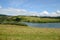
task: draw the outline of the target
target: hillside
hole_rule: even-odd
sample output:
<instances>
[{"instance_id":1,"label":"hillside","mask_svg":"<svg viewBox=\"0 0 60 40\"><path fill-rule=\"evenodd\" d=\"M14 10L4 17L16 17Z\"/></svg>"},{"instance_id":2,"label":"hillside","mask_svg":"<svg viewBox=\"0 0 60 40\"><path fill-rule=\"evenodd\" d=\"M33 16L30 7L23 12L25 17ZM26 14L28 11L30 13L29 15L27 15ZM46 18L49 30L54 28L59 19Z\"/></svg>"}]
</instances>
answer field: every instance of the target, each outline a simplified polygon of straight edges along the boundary
<instances>
[{"instance_id":1,"label":"hillside","mask_svg":"<svg viewBox=\"0 0 60 40\"><path fill-rule=\"evenodd\" d=\"M60 17L37 17L37 16L7 16L7 15L0 15L0 24L1 22L15 22L18 21L18 22L34 22L34 23L60 23ZM17 18L18 18L18 19ZM16 19L17 19L17 20Z\"/></svg>"}]
</instances>

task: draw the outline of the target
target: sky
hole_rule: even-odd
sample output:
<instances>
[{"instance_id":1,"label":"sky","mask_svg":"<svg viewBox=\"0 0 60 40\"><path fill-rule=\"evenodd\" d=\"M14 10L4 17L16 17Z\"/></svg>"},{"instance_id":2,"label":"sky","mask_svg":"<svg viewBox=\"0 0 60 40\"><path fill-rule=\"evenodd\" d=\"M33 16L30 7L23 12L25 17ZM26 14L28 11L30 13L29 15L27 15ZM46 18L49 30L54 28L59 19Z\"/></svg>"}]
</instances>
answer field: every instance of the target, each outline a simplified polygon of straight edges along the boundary
<instances>
[{"instance_id":1,"label":"sky","mask_svg":"<svg viewBox=\"0 0 60 40\"><path fill-rule=\"evenodd\" d=\"M0 0L0 14L15 15L27 15L40 16L60 16L60 0Z\"/></svg>"}]
</instances>

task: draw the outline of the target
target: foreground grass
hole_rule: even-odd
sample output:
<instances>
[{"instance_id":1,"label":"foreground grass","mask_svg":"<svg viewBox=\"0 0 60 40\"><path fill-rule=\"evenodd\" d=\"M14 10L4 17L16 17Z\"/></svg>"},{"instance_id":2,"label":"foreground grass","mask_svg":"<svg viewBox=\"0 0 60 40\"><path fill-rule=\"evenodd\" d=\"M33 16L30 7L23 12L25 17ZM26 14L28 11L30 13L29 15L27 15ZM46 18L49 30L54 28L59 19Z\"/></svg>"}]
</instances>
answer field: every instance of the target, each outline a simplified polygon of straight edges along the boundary
<instances>
[{"instance_id":1,"label":"foreground grass","mask_svg":"<svg viewBox=\"0 0 60 40\"><path fill-rule=\"evenodd\" d=\"M0 40L60 40L60 28L34 28L21 26L11 25L0 25Z\"/></svg>"}]
</instances>

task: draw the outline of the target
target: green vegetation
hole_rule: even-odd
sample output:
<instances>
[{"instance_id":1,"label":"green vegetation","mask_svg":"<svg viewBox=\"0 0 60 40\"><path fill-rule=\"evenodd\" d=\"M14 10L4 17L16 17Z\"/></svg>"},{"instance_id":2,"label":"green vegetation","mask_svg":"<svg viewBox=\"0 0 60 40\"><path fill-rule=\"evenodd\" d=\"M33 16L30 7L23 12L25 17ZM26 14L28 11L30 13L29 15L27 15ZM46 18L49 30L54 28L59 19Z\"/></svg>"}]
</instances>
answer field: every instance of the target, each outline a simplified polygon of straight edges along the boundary
<instances>
[{"instance_id":1,"label":"green vegetation","mask_svg":"<svg viewBox=\"0 0 60 40\"><path fill-rule=\"evenodd\" d=\"M0 24L10 25L14 25L25 26L29 26L23 23L11 22L5 22L7 23L2 23Z\"/></svg>"},{"instance_id":2,"label":"green vegetation","mask_svg":"<svg viewBox=\"0 0 60 40\"><path fill-rule=\"evenodd\" d=\"M21 19L21 21L25 22L29 22L40 23L60 23L60 18L56 19L54 18L46 18L36 17L26 16L22 16Z\"/></svg>"},{"instance_id":3,"label":"green vegetation","mask_svg":"<svg viewBox=\"0 0 60 40\"><path fill-rule=\"evenodd\" d=\"M60 23L60 17L43 17L31 16L10 16L4 15L0 15L0 24L9 24L18 25L22 25L26 26L26 24L22 24L21 22L28 22L41 23Z\"/></svg>"},{"instance_id":4,"label":"green vegetation","mask_svg":"<svg viewBox=\"0 0 60 40\"><path fill-rule=\"evenodd\" d=\"M33 28L29 27L25 24L21 23L22 22L31 22L44 23L53 23L57 22L58 23L59 22L60 24L60 18L55 18L45 17L47 18L43 17L38 17L34 16L36 17L30 16L12 16L0 15L0 40L60 40L60 28Z\"/></svg>"},{"instance_id":5,"label":"green vegetation","mask_svg":"<svg viewBox=\"0 0 60 40\"><path fill-rule=\"evenodd\" d=\"M22 26L12 25L4 25L0 24L0 40L60 40L60 28L34 28Z\"/></svg>"},{"instance_id":6,"label":"green vegetation","mask_svg":"<svg viewBox=\"0 0 60 40\"><path fill-rule=\"evenodd\" d=\"M8 16L2 15L0 17L0 24L4 24L7 25L5 24L9 25L8 24L13 25L17 25L24 26L28 26L26 24L22 23L21 24L20 18L16 17L17 18L12 18L12 16Z\"/></svg>"}]
</instances>

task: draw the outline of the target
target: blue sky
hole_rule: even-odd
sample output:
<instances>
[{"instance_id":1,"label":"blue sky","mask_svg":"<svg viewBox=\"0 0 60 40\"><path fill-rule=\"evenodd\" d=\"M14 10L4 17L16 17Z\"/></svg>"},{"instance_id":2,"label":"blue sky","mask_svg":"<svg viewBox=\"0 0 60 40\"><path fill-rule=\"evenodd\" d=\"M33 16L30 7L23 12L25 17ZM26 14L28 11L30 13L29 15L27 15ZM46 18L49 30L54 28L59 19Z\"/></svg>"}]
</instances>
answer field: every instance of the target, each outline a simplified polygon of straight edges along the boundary
<instances>
[{"instance_id":1,"label":"blue sky","mask_svg":"<svg viewBox=\"0 0 60 40\"><path fill-rule=\"evenodd\" d=\"M0 0L0 10L3 9L3 10L7 9L12 10L9 8L16 9L20 9L21 10L22 9L33 12L40 12L45 11L43 12L47 13L50 12L48 13L54 12L58 10L60 10L60 0ZM5 11L4 10L4 12L5 12ZM48 11L49 12L47 12L47 11ZM0 11L0 13L1 13L1 12Z\"/></svg>"},{"instance_id":2,"label":"blue sky","mask_svg":"<svg viewBox=\"0 0 60 40\"><path fill-rule=\"evenodd\" d=\"M29 11L33 11L40 12L46 10L50 12L58 10L60 10L60 0L0 0L0 5L4 8L8 8L8 7L21 9L25 9Z\"/></svg>"}]
</instances>

